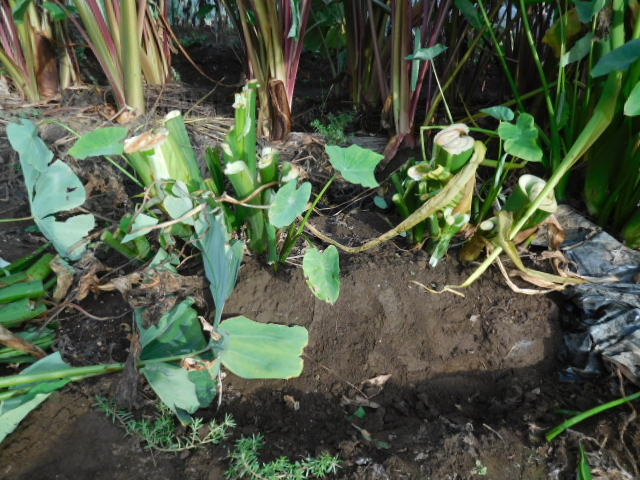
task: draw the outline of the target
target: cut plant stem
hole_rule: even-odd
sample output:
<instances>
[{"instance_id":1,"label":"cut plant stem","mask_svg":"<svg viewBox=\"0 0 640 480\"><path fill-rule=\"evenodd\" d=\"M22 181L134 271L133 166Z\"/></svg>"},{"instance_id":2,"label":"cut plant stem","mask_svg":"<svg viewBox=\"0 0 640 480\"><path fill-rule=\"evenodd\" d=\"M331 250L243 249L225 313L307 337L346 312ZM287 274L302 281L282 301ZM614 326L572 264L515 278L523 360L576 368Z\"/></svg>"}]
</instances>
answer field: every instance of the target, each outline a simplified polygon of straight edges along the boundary
<instances>
[{"instance_id":1,"label":"cut plant stem","mask_svg":"<svg viewBox=\"0 0 640 480\"><path fill-rule=\"evenodd\" d=\"M13 302L25 298L42 298L45 294L44 286L42 280L37 281L20 283L0 289L0 304Z\"/></svg>"},{"instance_id":2,"label":"cut plant stem","mask_svg":"<svg viewBox=\"0 0 640 480\"><path fill-rule=\"evenodd\" d=\"M12 328L20 325L27 321L42 315L47 311L47 307L42 302L35 302L27 298L24 298L6 305L0 306L0 324L7 328Z\"/></svg>"}]
</instances>

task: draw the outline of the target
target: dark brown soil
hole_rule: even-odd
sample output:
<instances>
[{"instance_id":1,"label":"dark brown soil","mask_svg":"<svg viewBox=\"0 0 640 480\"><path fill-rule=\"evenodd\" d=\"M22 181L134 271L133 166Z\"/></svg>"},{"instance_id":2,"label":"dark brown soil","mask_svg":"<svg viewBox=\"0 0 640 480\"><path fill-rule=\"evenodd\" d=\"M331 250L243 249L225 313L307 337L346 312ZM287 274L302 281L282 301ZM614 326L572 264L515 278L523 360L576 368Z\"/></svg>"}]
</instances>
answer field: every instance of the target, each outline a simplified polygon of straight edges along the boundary
<instances>
[{"instance_id":1,"label":"dark brown soil","mask_svg":"<svg viewBox=\"0 0 640 480\"><path fill-rule=\"evenodd\" d=\"M300 378L283 381L246 381L230 375L225 379L222 407L201 412L204 417L233 413L238 425L233 437L262 433L266 441L264 461L285 455L295 459L327 451L339 455L343 463L339 479L479 479L485 466L488 479L573 478L576 445L561 440L554 448L540 440L542 430L560 419L548 411L558 407L577 409L591 406L604 394L592 387L578 388L558 384L556 357L561 339L557 321L558 309L549 298L517 295L506 288L498 274L492 271L465 292L465 299L451 294L430 295L412 281L418 281L433 288L460 282L471 271L450 258L435 269L429 269L424 252L406 252L389 245L372 254L341 257L342 292L335 307L322 303L309 292L299 269L290 268L276 274L253 259L248 259L241 271L239 283L226 308L226 314L242 314L259 321L303 325L309 329L310 343L305 352L305 370ZM0 451L0 479L136 479L140 478L195 479L223 479L227 446L201 450L186 456L149 452L92 407L94 394L111 394L118 375L71 386L53 395L4 442ZM76 364L123 359L129 316L106 323L72 315L60 321L60 348L67 359ZM339 238L370 237L376 232L366 224L380 223L366 212L354 217L345 216L318 223ZM126 308L117 296L96 298L85 305L94 315L120 315ZM362 382L380 375L392 375L381 389ZM610 429L606 423L586 424L592 435ZM366 405L364 419L352 417L357 405ZM154 397L146 388L144 405ZM286 394L299 403L295 410Z\"/></svg>"}]
</instances>

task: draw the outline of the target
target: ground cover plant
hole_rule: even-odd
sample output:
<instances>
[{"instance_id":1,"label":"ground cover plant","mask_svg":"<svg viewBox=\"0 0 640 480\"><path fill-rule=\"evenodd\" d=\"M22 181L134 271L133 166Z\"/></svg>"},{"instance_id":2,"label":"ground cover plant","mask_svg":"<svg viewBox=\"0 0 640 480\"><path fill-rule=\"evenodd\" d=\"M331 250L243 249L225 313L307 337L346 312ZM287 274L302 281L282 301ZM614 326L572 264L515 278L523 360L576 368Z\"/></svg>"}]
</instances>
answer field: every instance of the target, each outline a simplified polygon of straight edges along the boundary
<instances>
[{"instance_id":1,"label":"ground cover plant","mask_svg":"<svg viewBox=\"0 0 640 480\"><path fill-rule=\"evenodd\" d=\"M4 440L0 455L14 455L10 440L33 428L58 399L84 391L126 432L194 479L218 462L227 478L475 478L495 475L499 478L633 478L640 475L638 430L633 421L637 370L615 360L606 368L597 361L598 345L582 346L589 365L567 368L572 345L584 332L563 297L554 297L563 313L560 321L547 292L575 292L583 285L632 278L638 244L638 161L637 123L640 70L640 18L636 1L548 2L476 0L240 1L6 1L0 4L0 60L3 76L0 172L12 217L0 221L0 440ZM625 243L603 254L629 259L624 268L600 277L585 272L567 250L576 229L565 231L565 202ZM637 324L627 320L624 346L634 353ZM2 460L2 475L29 478L29 472ZM199 80L186 86L173 83L195 68ZM557 375L584 384L559 384ZM518 473L504 462L512 454ZM594 228L584 241L601 234Z\"/></svg>"}]
</instances>

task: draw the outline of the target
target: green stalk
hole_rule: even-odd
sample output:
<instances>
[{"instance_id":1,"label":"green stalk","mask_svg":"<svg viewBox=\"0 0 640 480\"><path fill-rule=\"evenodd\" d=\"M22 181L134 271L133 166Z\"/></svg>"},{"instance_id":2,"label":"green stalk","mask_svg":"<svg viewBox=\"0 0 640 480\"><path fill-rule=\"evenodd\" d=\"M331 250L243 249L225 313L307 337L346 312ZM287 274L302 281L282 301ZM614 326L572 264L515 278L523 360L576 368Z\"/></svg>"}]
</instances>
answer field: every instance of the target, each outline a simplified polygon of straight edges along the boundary
<instances>
[{"instance_id":1,"label":"green stalk","mask_svg":"<svg viewBox=\"0 0 640 480\"><path fill-rule=\"evenodd\" d=\"M0 277L0 289L21 282L30 282L38 280L44 281L52 272L50 264L54 257L54 255L47 253L38 260L25 271L15 273L5 277Z\"/></svg>"},{"instance_id":2,"label":"green stalk","mask_svg":"<svg viewBox=\"0 0 640 480\"><path fill-rule=\"evenodd\" d=\"M19 374L10 376L0 377L0 389L17 387L30 384L60 379L69 378L74 381L90 377L123 370L126 364L124 363L113 363L79 367L71 367L63 369L40 373L32 374ZM141 368L147 365L164 362L173 362L181 360L188 357L194 357L210 350L210 346L204 349L186 354L142 361L137 363L137 367Z\"/></svg>"},{"instance_id":3,"label":"green stalk","mask_svg":"<svg viewBox=\"0 0 640 480\"><path fill-rule=\"evenodd\" d=\"M629 395L598 406L581 413L567 420L566 421L550 430L545 436L547 442L551 442L555 438L569 428L593 416L605 411L635 400L640 399L640 392L636 392L635 394Z\"/></svg>"},{"instance_id":4,"label":"green stalk","mask_svg":"<svg viewBox=\"0 0 640 480\"><path fill-rule=\"evenodd\" d=\"M551 93L537 49L529 23L524 0L519 0L522 21L527 40L541 81L544 92L545 102L547 107L551 132L551 160L550 164L553 171L560 162L561 154L561 140L557 125L557 120L554 106L551 97ZM559 198L563 198L566 185L567 177L564 177L559 184L558 193Z\"/></svg>"},{"instance_id":5,"label":"green stalk","mask_svg":"<svg viewBox=\"0 0 640 480\"><path fill-rule=\"evenodd\" d=\"M520 111L524 112L525 109L520 96L519 91L509 68L506 62L506 56L504 51L494 32L491 22L488 16L482 0L478 0L478 4L484 21L497 53L499 61L504 71L515 98L517 104Z\"/></svg>"},{"instance_id":6,"label":"green stalk","mask_svg":"<svg viewBox=\"0 0 640 480\"><path fill-rule=\"evenodd\" d=\"M614 117L621 88L622 72L613 71L608 76L600 97L589 120L571 148L548 181L545 187L529 207L521 219L514 225L509 236L510 241L514 238L548 195L559 183L564 176L598 139L609 125ZM612 45L612 50L624 44L624 7L623 0L613 0L614 19L611 33Z\"/></svg>"},{"instance_id":7,"label":"green stalk","mask_svg":"<svg viewBox=\"0 0 640 480\"><path fill-rule=\"evenodd\" d=\"M178 109L168 113L164 118L163 125L169 133L168 138L177 152L180 152L183 164L187 169L190 182L188 183L189 189L192 192L202 188L202 178L197 158L184 123L183 117Z\"/></svg>"},{"instance_id":8,"label":"green stalk","mask_svg":"<svg viewBox=\"0 0 640 480\"><path fill-rule=\"evenodd\" d=\"M13 285L0 289L0 304L14 302L14 301L26 298L42 298L45 294L44 286L42 281L38 280L39 281L21 283Z\"/></svg>"},{"instance_id":9,"label":"green stalk","mask_svg":"<svg viewBox=\"0 0 640 480\"><path fill-rule=\"evenodd\" d=\"M259 254L264 253L267 247L265 235L266 235L265 228L264 215L260 210L248 207L240 207L239 210L249 224L250 249ZM248 197L257 189L247 165L241 161L235 161L227 164L224 173L229 179L237 195L240 199ZM258 205L260 200L259 196L253 199L248 203Z\"/></svg>"},{"instance_id":10,"label":"green stalk","mask_svg":"<svg viewBox=\"0 0 640 480\"><path fill-rule=\"evenodd\" d=\"M124 92L127 105L131 107L136 115L145 114L145 107L144 94L140 56L139 52L140 48L140 39L137 26L137 5L135 0L121 0L121 16L120 35L122 43L121 60L123 65L124 85Z\"/></svg>"}]
</instances>

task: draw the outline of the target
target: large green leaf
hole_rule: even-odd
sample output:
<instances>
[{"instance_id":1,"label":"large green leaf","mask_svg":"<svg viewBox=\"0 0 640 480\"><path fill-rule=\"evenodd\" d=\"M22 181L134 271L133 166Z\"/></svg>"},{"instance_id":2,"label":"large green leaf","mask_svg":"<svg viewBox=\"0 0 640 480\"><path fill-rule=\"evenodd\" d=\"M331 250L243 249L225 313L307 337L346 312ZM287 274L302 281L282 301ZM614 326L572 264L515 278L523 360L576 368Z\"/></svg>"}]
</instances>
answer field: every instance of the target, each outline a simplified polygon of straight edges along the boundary
<instances>
[{"instance_id":1,"label":"large green leaf","mask_svg":"<svg viewBox=\"0 0 640 480\"><path fill-rule=\"evenodd\" d=\"M242 316L238 316L221 322L219 329L222 337L214 346L218 358L225 367L238 376L249 379L285 379L299 376L303 368L303 362L300 356L308 342L308 333L306 329L300 326L291 327L282 325L258 323Z\"/></svg>"},{"instance_id":2,"label":"large green leaf","mask_svg":"<svg viewBox=\"0 0 640 480\"><path fill-rule=\"evenodd\" d=\"M204 349L207 344L203 334L197 313L192 307L193 299L187 298L168 312L164 314L156 324L144 329L142 323L141 311L136 310L135 316L139 331L141 332L140 341L142 349L140 359L146 360L186 354Z\"/></svg>"},{"instance_id":3,"label":"large green leaf","mask_svg":"<svg viewBox=\"0 0 640 480\"><path fill-rule=\"evenodd\" d=\"M105 127L96 129L80 137L69 151L68 154L78 159L84 159L90 157L108 155L118 155L123 153L124 145L124 140L128 132L126 128L122 127Z\"/></svg>"},{"instance_id":4,"label":"large green leaf","mask_svg":"<svg viewBox=\"0 0 640 480\"><path fill-rule=\"evenodd\" d=\"M68 383L71 379L62 379L48 382L42 382L31 386L30 390L26 393L0 402L0 442L17 427L17 426L29 413L49 397L52 392L62 387ZM22 371L21 375L41 373L67 368L68 366L62 359L58 351L40 360ZM29 385L24 385L19 388L29 388Z\"/></svg>"},{"instance_id":5,"label":"large green leaf","mask_svg":"<svg viewBox=\"0 0 640 480\"><path fill-rule=\"evenodd\" d=\"M149 364L140 370L158 396L178 417L181 422L185 424L190 423L191 419L190 414L201 408L208 407L216 394L216 383L214 373L207 370L187 370L178 366L163 362Z\"/></svg>"},{"instance_id":6,"label":"large green leaf","mask_svg":"<svg viewBox=\"0 0 640 480\"><path fill-rule=\"evenodd\" d=\"M311 193L311 183L305 182L297 189L295 180L289 182L278 190L272 203L268 211L269 220L271 224L278 228L282 228L291 225L298 215L303 213L309 200Z\"/></svg>"},{"instance_id":7,"label":"large green leaf","mask_svg":"<svg viewBox=\"0 0 640 480\"><path fill-rule=\"evenodd\" d=\"M205 274L210 284L210 289L216 308L214 326L218 324L221 318L225 303L231 294L235 286L244 252L244 243L230 239L221 214L217 216L211 214L207 216L201 214L196 223L196 246L202 252Z\"/></svg>"},{"instance_id":8,"label":"large green leaf","mask_svg":"<svg viewBox=\"0 0 640 480\"><path fill-rule=\"evenodd\" d=\"M333 167L340 172L344 179L352 183L361 185L367 187L373 188L379 185L375 178L374 173L376 166L384 157L380 154L356 145L352 145L346 148L337 146L326 146L325 150Z\"/></svg>"},{"instance_id":9,"label":"large green leaf","mask_svg":"<svg viewBox=\"0 0 640 480\"><path fill-rule=\"evenodd\" d=\"M522 113L519 116L515 125L511 123L501 122L498 129L498 134L504 143L505 151L511 155L518 158L533 162L541 162L543 153L537 142L538 132L534 122L534 118L530 114Z\"/></svg>"},{"instance_id":10,"label":"large green leaf","mask_svg":"<svg viewBox=\"0 0 640 480\"><path fill-rule=\"evenodd\" d=\"M603 76L615 70L622 71L626 71L630 65L640 58L640 39L634 39L615 49L602 57L596 64L591 71L591 76L595 78L596 77Z\"/></svg>"},{"instance_id":11,"label":"large green leaf","mask_svg":"<svg viewBox=\"0 0 640 480\"><path fill-rule=\"evenodd\" d=\"M93 215L87 214L72 216L63 221L56 220L56 214L79 207L85 202L86 195L83 185L69 166L59 160L50 163L53 158L52 154L38 135L36 126L28 120L23 119L20 123L12 123L7 126L7 136L13 148L18 152L34 221L40 230L53 244L60 255L71 260L78 260L84 251L83 239L96 224Z\"/></svg>"},{"instance_id":12,"label":"large green leaf","mask_svg":"<svg viewBox=\"0 0 640 480\"><path fill-rule=\"evenodd\" d=\"M627 116L635 116L640 115L640 80L634 87L630 93L624 105L624 114Z\"/></svg>"},{"instance_id":13,"label":"large green leaf","mask_svg":"<svg viewBox=\"0 0 640 480\"><path fill-rule=\"evenodd\" d=\"M303 271L309 287L316 297L330 304L334 304L338 300L340 289L340 278L339 255L335 246L331 245L322 253L318 250L314 248L307 251L303 259Z\"/></svg>"}]
</instances>

